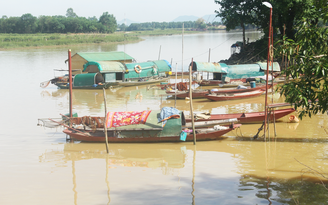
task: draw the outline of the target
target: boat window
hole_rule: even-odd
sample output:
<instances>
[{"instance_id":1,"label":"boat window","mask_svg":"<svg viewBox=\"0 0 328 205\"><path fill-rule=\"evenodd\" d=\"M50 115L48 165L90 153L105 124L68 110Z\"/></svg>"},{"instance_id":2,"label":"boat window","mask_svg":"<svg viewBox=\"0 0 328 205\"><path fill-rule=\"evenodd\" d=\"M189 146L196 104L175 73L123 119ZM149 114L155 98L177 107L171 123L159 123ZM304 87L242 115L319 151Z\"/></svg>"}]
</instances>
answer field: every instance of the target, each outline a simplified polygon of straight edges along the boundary
<instances>
[{"instance_id":1,"label":"boat window","mask_svg":"<svg viewBox=\"0 0 328 205\"><path fill-rule=\"evenodd\" d=\"M116 73L116 80L123 80L123 73Z\"/></svg>"},{"instance_id":2,"label":"boat window","mask_svg":"<svg viewBox=\"0 0 328 205\"><path fill-rule=\"evenodd\" d=\"M213 73L213 80L222 80L222 73Z\"/></svg>"},{"instance_id":3,"label":"boat window","mask_svg":"<svg viewBox=\"0 0 328 205\"><path fill-rule=\"evenodd\" d=\"M105 80L105 82L116 82L116 77L115 73L106 73L104 74Z\"/></svg>"}]
</instances>

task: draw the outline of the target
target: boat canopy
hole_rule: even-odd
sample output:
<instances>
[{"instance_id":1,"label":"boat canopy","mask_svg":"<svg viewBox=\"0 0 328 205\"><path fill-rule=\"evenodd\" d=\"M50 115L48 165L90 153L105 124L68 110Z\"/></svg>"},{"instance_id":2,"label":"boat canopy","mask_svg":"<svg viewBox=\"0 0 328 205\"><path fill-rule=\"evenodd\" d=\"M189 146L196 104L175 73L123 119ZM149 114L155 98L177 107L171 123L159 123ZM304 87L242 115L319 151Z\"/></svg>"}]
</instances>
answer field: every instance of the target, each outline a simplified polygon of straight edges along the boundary
<instances>
[{"instance_id":1,"label":"boat canopy","mask_svg":"<svg viewBox=\"0 0 328 205\"><path fill-rule=\"evenodd\" d=\"M171 65L165 60L159 60L155 61L151 61L138 63L131 63L125 64L126 68L127 68L128 72L125 73L125 79L132 78L152 77L153 76L161 76L165 75L165 72L167 72L171 71ZM136 71L136 70L140 72L138 74Z\"/></svg>"},{"instance_id":2,"label":"boat canopy","mask_svg":"<svg viewBox=\"0 0 328 205\"><path fill-rule=\"evenodd\" d=\"M195 62L195 61L190 64L190 67L192 63L192 71L196 71L194 72L201 71L205 72L220 73L228 73L228 69L227 71L228 66L226 64L222 63L218 63L200 62Z\"/></svg>"},{"instance_id":3,"label":"boat canopy","mask_svg":"<svg viewBox=\"0 0 328 205\"><path fill-rule=\"evenodd\" d=\"M273 62L273 70L275 72L280 72L281 70L280 71L280 66L278 62ZM265 70L266 72L267 68L267 63L265 62L257 62L257 63L260 67L261 70ZM271 71L272 69L272 65L271 67L269 63L269 71Z\"/></svg>"},{"instance_id":4,"label":"boat canopy","mask_svg":"<svg viewBox=\"0 0 328 205\"><path fill-rule=\"evenodd\" d=\"M119 73L125 72L126 68L124 64L120 62L108 61L90 61L83 65L83 72L94 73L98 72L103 73L114 73L121 72Z\"/></svg>"},{"instance_id":5,"label":"boat canopy","mask_svg":"<svg viewBox=\"0 0 328 205\"><path fill-rule=\"evenodd\" d=\"M110 52L81 52L74 54L80 56L86 60L89 61L116 61L129 60L133 60L134 58L124 52L118 51L114 51Z\"/></svg>"},{"instance_id":6,"label":"boat canopy","mask_svg":"<svg viewBox=\"0 0 328 205\"><path fill-rule=\"evenodd\" d=\"M163 122L158 122L158 118L160 115L160 111L156 110L152 110L147 118L146 122L143 124L132 124L124 126L114 127L108 128L108 130L114 130L121 131L121 134L125 136L126 137L136 137L141 134L139 133L141 132L145 132L153 129L152 134L153 135L159 137L176 136L181 134L182 126L183 125L185 124L185 120L183 112L179 111L180 118L171 118L166 121L165 126L163 126ZM123 132L128 129L130 129L130 130L134 129L138 130L139 129L141 131L127 132Z\"/></svg>"},{"instance_id":7,"label":"boat canopy","mask_svg":"<svg viewBox=\"0 0 328 205\"><path fill-rule=\"evenodd\" d=\"M74 76L73 85L74 87L87 86L91 86L98 83L99 80L99 82L103 81L103 78L101 74L99 73L86 73L82 74L78 74Z\"/></svg>"}]
</instances>

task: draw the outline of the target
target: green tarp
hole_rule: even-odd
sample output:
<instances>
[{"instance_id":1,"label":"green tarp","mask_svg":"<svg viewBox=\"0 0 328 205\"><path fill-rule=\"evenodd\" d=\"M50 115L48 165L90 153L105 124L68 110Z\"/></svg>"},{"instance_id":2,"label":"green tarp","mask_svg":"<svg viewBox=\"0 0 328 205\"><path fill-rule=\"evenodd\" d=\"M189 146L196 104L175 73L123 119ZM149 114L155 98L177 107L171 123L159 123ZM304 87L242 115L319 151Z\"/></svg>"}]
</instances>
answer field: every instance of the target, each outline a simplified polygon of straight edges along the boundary
<instances>
[{"instance_id":1,"label":"green tarp","mask_svg":"<svg viewBox=\"0 0 328 205\"><path fill-rule=\"evenodd\" d=\"M83 72L94 73L98 72L102 73L115 72L125 72L126 68L124 64L120 62L110 61L89 61L89 62L83 65Z\"/></svg>"},{"instance_id":2,"label":"green tarp","mask_svg":"<svg viewBox=\"0 0 328 205\"><path fill-rule=\"evenodd\" d=\"M97 73L86 73L84 74L78 74L74 76L73 86L75 87L84 86L91 86L95 84L96 82L96 77ZM100 75L99 73L98 75Z\"/></svg>"},{"instance_id":3,"label":"green tarp","mask_svg":"<svg viewBox=\"0 0 328 205\"><path fill-rule=\"evenodd\" d=\"M192 70L197 72L198 71L216 73L221 73L223 77L228 77L232 79L246 78L258 76L264 76L266 73L267 65L267 63L257 62L259 63L251 64L250 64L227 65L223 63L217 63L197 62L193 62L193 65ZM273 70L274 72L278 72L280 71L280 67L278 63L274 61L273 66ZM272 68L271 66L270 66L269 67L270 72Z\"/></svg>"},{"instance_id":4,"label":"green tarp","mask_svg":"<svg viewBox=\"0 0 328 205\"><path fill-rule=\"evenodd\" d=\"M129 72L124 74L126 79L133 78L138 78L156 76L160 76L165 75L165 72L167 72L171 71L171 67L169 63L167 61L163 60L160 60L156 61L151 61L139 63L133 63L125 64L126 67ZM135 70L136 65L141 67L141 72L139 73L138 74ZM139 68L136 69L139 70Z\"/></svg>"},{"instance_id":5,"label":"green tarp","mask_svg":"<svg viewBox=\"0 0 328 205\"><path fill-rule=\"evenodd\" d=\"M75 53L83 58L88 61L116 61L133 60L134 58L124 52L78 52L80 53Z\"/></svg>"},{"instance_id":6,"label":"green tarp","mask_svg":"<svg viewBox=\"0 0 328 205\"><path fill-rule=\"evenodd\" d=\"M192 64L192 71L201 71L205 72L220 73L228 73L227 68L229 67L226 64L222 63L217 63L199 62L192 62L190 65Z\"/></svg>"}]
</instances>

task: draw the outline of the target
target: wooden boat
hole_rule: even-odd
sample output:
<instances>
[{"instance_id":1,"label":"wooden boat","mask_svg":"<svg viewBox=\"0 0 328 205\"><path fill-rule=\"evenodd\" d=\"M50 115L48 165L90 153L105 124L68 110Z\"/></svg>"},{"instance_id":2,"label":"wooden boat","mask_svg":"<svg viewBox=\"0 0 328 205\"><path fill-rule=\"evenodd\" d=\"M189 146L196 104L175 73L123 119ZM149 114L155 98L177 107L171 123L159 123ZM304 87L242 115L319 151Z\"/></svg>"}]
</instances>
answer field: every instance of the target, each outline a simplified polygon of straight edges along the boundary
<instances>
[{"instance_id":1,"label":"wooden boat","mask_svg":"<svg viewBox=\"0 0 328 205\"><path fill-rule=\"evenodd\" d=\"M107 136L108 142L113 143L118 142L135 143L158 142L172 142L193 141L193 132L187 128L191 126L186 123L183 112L164 118L162 121L158 122L158 117L163 115L158 111L148 111L147 117L144 123L135 124L131 124L124 126L117 126L113 127L109 126L107 130ZM71 139L86 142L105 142L106 140L103 126L104 124L104 117L93 117L87 116L85 117L77 117L69 118L69 122L74 127L69 127L65 125L66 128L63 132L71 137ZM195 128L197 141L214 140L222 139L223 135L242 125L239 124L233 124L232 122L237 121L237 119L225 119L229 121L230 125L219 125L217 121L211 125L217 124L208 128ZM227 121L222 121L221 123L227 124ZM185 139L181 140L182 135L184 135ZM112 119L114 118L108 117L106 119ZM112 116L111 114L106 116ZM203 124L205 122L199 122ZM108 122L106 122L107 126Z\"/></svg>"},{"instance_id":2,"label":"wooden boat","mask_svg":"<svg viewBox=\"0 0 328 205\"><path fill-rule=\"evenodd\" d=\"M248 92L258 90L265 90L266 88L266 84L259 84L261 85L256 85L256 87L247 86L246 88L239 88L241 89L235 88L228 88L224 89L220 88L216 90L213 90L213 89L209 92L212 93L222 94L227 93L235 93ZM269 84L268 87L269 90L272 86L272 84ZM274 86L276 84L275 82Z\"/></svg>"},{"instance_id":3,"label":"wooden boat","mask_svg":"<svg viewBox=\"0 0 328 205\"><path fill-rule=\"evenodd\" d=\"M265 119L265 113L264 111L262 112L258 112L242 113L222 114L211 114L203 119L202 115L195 115L195 122L209 121L216 120L223 120L233 118L237 118L238 122L238 123L245 124L258 123L262 123ZM276 121L283 117L295 112L295 108L288 108L284 109L275 110L271 113L270 114L269 119L271 122ZM191 118L186 118L186 122L191 122Z\"/></svg>"},{"instance_id":4,"label":"wooden boat","mask_svg":"<svg viewBox=\"0 0 328 205\"><path fill-rule=\"evenodd\" d=\"M205 95L206 98L213 101L221 101L232 100L243 99L252 97L256 97L261 95L266 91L262 90L254 90L256 91L246 92L236 93L218 94L211 94Z\"/></svg>"},{"instance_id":5,"label":"wooden boat","mask_svg":"<svg viewBox=\"0 0 328 205\"><path fill-rule=\"evenodd\" d=\"M185 91L189 89L189 82L179 82L177 83L163 83L155 85L152 85L147 88L149 89L154 88L158 88L163 90L168 89L174 89L172 90L176 89L180 91ZM192 81L192 85L199 84L195 81Z\"/></svg>"},{"instance_id":6,"label":"wooden boat","mask_svg":"<svg viewBox=\"0 0 328 205\"><path fill-rule=\"evenodd\" d=\"M246 82L246 78L243 78L239 79L230 79L229 83L222 80L202 80L197 83L201 86L212 86L229 87L235 87L239 85L241 85L245 86L250 85Z\"/></svg>"},{"instance_id":7,"label":"wooden boat","mask_svg":"<svg viewBox=\"0 0 328 205\"><path fill-rule=\"evenodd\" d=\"M118 83L114 82L104 82L104 79L101 73L85 73L83 74L77 74L73 76L72 77L72 88L75 89L101 89L105 88L106 89L112 86L112 87L116 87ZM52 84L56 85L58 88L63 89L69 89L69 80L68 76L60 76L62 77L57 77L51 80L50 80Z\"/></svg>"},{"instance_id":8,"label":"wooden boat","mask_svg":"<svg viewBox=\"0 0 328 205\"><path fill-rule=\"evenodd\" d=\"M167 61L163 60L158 60L154 61L150 61L138 63L126 63L111 61L89 61L83 65L83 73L75 74L77 73L72 73L72 89L100 89L112 87L125 86L131 86L142 85L161 82L167 81L170 79L169 76L171 72L171 65ZM69 88L69 79L68 75L63 75L50 80L51 83L54 84L60 88L65 89ZM49 80L41 83L40 86L44 88L49 84Z\"/></svg>"},{"instance_id":9,"label":"wooden boat","mask_svg":"<svg viewBox=\"0 0 328 205\"><path fill-rule=\"evenodd\" d=\"M180 137L180 133L173 136L158 136L155 134L151 134L151 132L147 130L140 131L134 130L125 130L119 133L121 135L116 135L117 131L109 130L107 133L107 138L109 143L144 143L167 142L181 142ZM240 124L234 124L226 127L226 129L220 130L216 130L213 128L204 128L196 130L197 136L197 141L203 141L216 140L223 139L223 135L240 126ZM106 142L104 131L98 131L94 132L90 131L86 131L82 133L69 129L65 129L63 132L68 135L73 139L78 141L87 142ZM185 141L193 141L193 133L188 133L186 137ZM132 132L138 134L134 137L120 137L127 133L131 133ZM159 130L154 133L161 132Z\"/></svg>"},{"instance_id":10,"label":"wooden boat","mask_svg":"<svg viewBox=\"0 0 328 205\"><path fill-rule=\"evenodd\" d=\"M177 98L181 99L185 99L186 97L190 97L190 95L189 91L168 90L167 89L166 94L171 95L176 95ZM206 95L210 93L210 91L209 90L197 89L192 91L192 97L193 99L198 98L204 98L205 96Z\"/></svg>"},{"instance_id":11,"label":"wooden boat","mask_svg":"<svg viewBox=\"0 0 328 205\"><path fill-rule=\"evenodd\" d=\"M117 85L120 86L126 87L133 86L145 85L157 83L162 82L168 81L171 78L169 77L158 77L156 78L149 78L134 80L121 82L117 82Z\"/></svg>"},{"instance_id":12,"label":"wooden boat","mask_svg":"<svg viewBox=\"0 0 328 205\"><path fill-rule=\"evenodd\" d=\"M267 63L263 63L259 62L252 64L246 64L228 65L224 63L195 62L193 62L189 65L192 66L192 71L198 72L199 78L199 85L206 86L213 86L218 85L221 87L233 87L237 85L247 85L249 78L255 78L262 79L265 75L267 68ZM273 62L272 66L268 68L275 73L280 73L280 68L279 63ZM212 73L213 78L205 73Z\"/></svg>"}]
</instances>

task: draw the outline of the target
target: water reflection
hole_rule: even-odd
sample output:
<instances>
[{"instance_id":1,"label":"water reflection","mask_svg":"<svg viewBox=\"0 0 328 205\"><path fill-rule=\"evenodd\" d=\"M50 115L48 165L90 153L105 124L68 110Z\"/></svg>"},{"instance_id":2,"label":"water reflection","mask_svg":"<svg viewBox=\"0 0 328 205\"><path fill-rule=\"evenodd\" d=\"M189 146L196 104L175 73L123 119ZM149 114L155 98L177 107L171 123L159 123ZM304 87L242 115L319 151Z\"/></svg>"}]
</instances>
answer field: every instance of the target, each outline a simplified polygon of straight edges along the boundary
<instances>
[{"instance_id":1,"label":"water reflection","mask_svg":"<svg viewBox=\"0 0 328 205\"><path fill-rule=\"evenodd\" d=\"M194 204L217 203L220 198L220 204L233 204L244 203L246 199L250 204L290 203L292 199L302 202L310 202L304 195L311 197L313 188L318 191L322 197L312 200L320 204L328 199L328 194L322 184L317 184L312 182L328 181L323 177L328 170L324 160L324 154L319 150L328 150L327 143L319 143L315 141L297 142L288 141L284 142L271 141L265 142L255 141L251 142L229 139L215 142L198 142L197 147L188 143L180 144L110 144L108 155L104 144L76 143L70 143L64 144L64 150L47 151L40 156L40 162L45 163L51 161L56 161L57 166L63 167L63 164L71 164L72 172L74 203L84 198L79 184L84 184L85 172L93 173L96 169L98 174L90 176L92 180L90 187L98 186L106 190L108 202L117 203L120 197L129 197L138 200L136 193L143 196L142 202L152 204L160 194L150 190L156 190L162 194L169 194L175 202L185 203L189 201ZM314 170L319 170L323 175L319 176ZM104 170L103 175L99 175L99 170ZM101 178L106 186L101 185ZM179 194L173 193L179 189ZM133 186L133 192L129 186ZM232 199L231 196L238 196ZM313 170L309 171L310 166ZM160 169L160 173L156 174Z\"/></svg>"}]
</instances>

